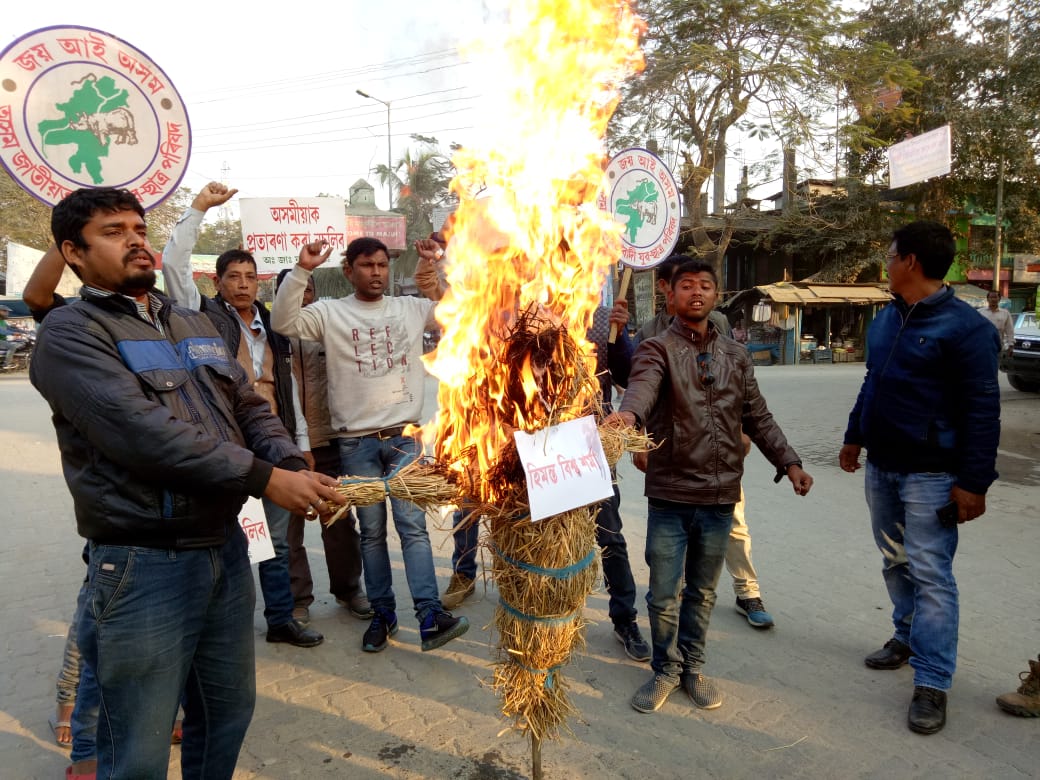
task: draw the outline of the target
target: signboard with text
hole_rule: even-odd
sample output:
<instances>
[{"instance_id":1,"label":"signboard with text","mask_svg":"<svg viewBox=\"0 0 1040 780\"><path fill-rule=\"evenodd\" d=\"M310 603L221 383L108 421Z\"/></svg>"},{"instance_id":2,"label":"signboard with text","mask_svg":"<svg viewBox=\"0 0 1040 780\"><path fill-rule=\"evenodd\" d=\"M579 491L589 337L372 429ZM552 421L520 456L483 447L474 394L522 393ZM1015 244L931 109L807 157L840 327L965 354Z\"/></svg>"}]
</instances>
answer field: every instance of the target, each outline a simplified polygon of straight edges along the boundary
<instances>
[{"instance_id":1,"label":"signboard with text","mask_svg":"<svg viewBox=\"0 0 1040 780\"><path fill-rule=\"evenodd\" d=\"M347 214L346 219L347 242L360 237L368 237L375 238L383 242L391 252L400 252L407 248L406 223L405 215L389 215L385 216L371 215L353 215Z\"/></svg>"},{"instance_id":2,"label":"signboard with text","mask_svg":"<svg viewBox=\"0 0 1040 780\"><path fill-rule=\"evenodd\" d=\"M0 160L15 181L35 197L52 207L73 190L92 187L116 187L131 190L146 210L156 206L177 189L187 169L190 152L190 131L185 105L167 75L141 51L113 35L86 27L64 26L39 29L16 40L0 53Z\"/></svg>"},{"instance_id":3,"label":"signboard with text","mask_svg":"<svg viewBox=\"0 0 1040 780\"><path fill-rule=\"evenodd\" d=\"M525 471L531 520L536 521L613 496L612 479L594 418L589 416L551 426L531 434L520 431L514 432L514 437Z\"/></svg>"},{"instance_id":4,"label":"signboard with text","mask_svg":"<svg viewBox=\"0 0 1040 780\"><path fill-rule=\"evenodd\" d=\"M624 225L622 236L623 247L621 262L635 269L648 269L658 264L670 255L678 240L680 225L680 190L668 166L652 152L642 148L631 148L620 152L612 158L606 169L608 194L600 198L599 206L613 215L616 220Z\"/></svg>"},{"instance_id":5,"label":"signboard with text","mask_svg":"<svg viewBox=\"0 0 1040 780\"><path fill-rule=\"evenodd\" d=\"M244 247L255 257L258 274L275 273L295 265L303 245L322 239L332 246L333 251L323 267L336 266L340 260L340 253L346 248L346 238L343 200L338 198L241 198L239 202Z\"/></svg>"},{"instance_id":6,"label":"signboard with text","mask_svg":"<svg viewBox=\"0 0 1040 780\"><path fill-rule=\"evenodd\" d=\"M951 170L951 129L949 124L891 146L888 150L889 166L889 187L893 189L924 181L932 177L949 174Z\"/></svg>"}]
</instances>

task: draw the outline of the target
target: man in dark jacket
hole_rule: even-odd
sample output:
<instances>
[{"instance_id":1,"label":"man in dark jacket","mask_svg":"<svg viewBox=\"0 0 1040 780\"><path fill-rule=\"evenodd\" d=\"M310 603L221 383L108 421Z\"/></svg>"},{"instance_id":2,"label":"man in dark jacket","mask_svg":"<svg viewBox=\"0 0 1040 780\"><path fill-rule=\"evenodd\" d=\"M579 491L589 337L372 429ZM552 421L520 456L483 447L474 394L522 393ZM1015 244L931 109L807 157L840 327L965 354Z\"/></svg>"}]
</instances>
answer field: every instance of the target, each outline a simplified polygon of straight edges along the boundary
<instances>
[{"instance_id":1,"label":"man in dark jacket","mask_svg":"<svg viewBox=\"0 0 1040 780\"><path fill-rule=\"evenodd\" d=\"M646 547L650 586L647 598L651 630L653 678L636 692L631 705L640 712L655 712L681 684L695 705L709 710L721 705L722 697L714 683L702 675L707 630L732 525L734 504L740 499L745 450L741 435L743 429L777 470L779 480L785 473L799 495L807 494L813 482L767 408L756 382L747 348L720 333L708 317L718 297L718 282L711 264L693 260L678 267L671 278L675 318L665 333L642 342L636 350L629 382L618 413L610 417L631 426L643 426L661 446L649 453L644 489L649 501ZM685 574L685 585L679 599L679 585Z\"/></svg>"},{"instance_id":2,"label":"man in dark jacket","mask_svg":"<svg viewBox=\"0 0 1040 780\"><path fill-rule=\"evenodd\" d=\"M147 241L143 209L131 192L105 188L75 191L55 207L51 223L57 247L84 284L80 302L53 310L41 327L30 377L51 407L66 480L73 498L79 533L89 541L89 573L78 639L85 660L95 672L102 702L97 732L98 777L165 777L172 729L181 697L185 710L181 769L185 777L230 778L255 704L255 677L252 628L254 593L245 537L236 517L247 495L264 496L293 511L326 510L343 499L333 489L334 481L307 471L302 455L263 399L245 383L243 373L206 316L178 308L154 290L154 259Z\"/></svg>"},{"instance_id":3,"label":"man in dark jacket","mask_svg":"<svg viewBox=\"0 0 1040 780\"><path fill-rule=\"evenodd\" d=\"M958 299L943 280L955 256L955 240L948 229L937 222L918 221L896 230L887 258L887 276L896 301L881 312L868 331L867 374L852 411L838 460L843 471L856 472L862 447L867 449L865 488L875 541L883 556L883 575L893 606L894 636L879 650L864 659L869 668L891 670L912 663L915 687L908 714L908 728L919 733L934 734L946 724L946 697L956 665L959 605L952 564L958 541L957 525L984 514L986 491L995 478L1000 406L997 366L1000 341L996 330L976 311Z\"/></svg>"},{"instance_id":4,"label":"man in dark jacket","mask_svg":"<svg viewBox=\"0 0 1040 780\"><path fill-rule=\"evenodd\" d=\"M189 258L206 210L228 201L238 191L212 181L197 194L191 206L174 227L163 253L163 267L167 290L175 301L188 308L203 311L217 328L232 356L237 358L253 388L268 401L290 435L295 438L310 466L314 465L292 369L290 342L271 328L268 310L257 302L258 282L256 263L249 253L239 249L228 250L218 257L216 267L217 296L211 299L202 297L194 283ZM315 647L323 641L323 635L294 618L294 601L291 589L288 531L291 515L272 501L264 500L263 505L276 557L259 563L259 579L264 600L268 642L284 642L300 647Z\"/></svg>"}]
</instances>

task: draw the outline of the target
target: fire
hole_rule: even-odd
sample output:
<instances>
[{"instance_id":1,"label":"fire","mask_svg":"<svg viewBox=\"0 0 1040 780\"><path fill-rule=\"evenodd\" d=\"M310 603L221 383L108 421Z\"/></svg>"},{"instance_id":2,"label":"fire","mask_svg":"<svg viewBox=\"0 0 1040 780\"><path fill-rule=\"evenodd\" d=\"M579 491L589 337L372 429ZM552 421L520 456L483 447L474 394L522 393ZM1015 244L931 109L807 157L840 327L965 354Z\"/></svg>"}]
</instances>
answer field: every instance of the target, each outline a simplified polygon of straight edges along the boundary
<instances>
[{"instance_id":1,"label":"fire","mask_svg":"<svg viewBox=\"0 0 1040 780\"><path fill-rule=\"evenodd\" d=\"M453 156L458 174L451 187L461 200L451 231L447 263L448 292L436 310L445 335L426 365L440 381L439 412L422 436L439 460L476 478L471 495L481 501L493 501L502 488L486 478L504 451L513 447L512 430L532 430L585 413L595 401L596 385L590 381L562 407L556 391L570 374L594 372L591 346L584 340L606 275L621 253L619 225L595 204L604 183L605 152L602 139L617 101L620 83L643 66L638 41L642 25L626 3L613 0L515 0L501 39L485 40L481 56L495 81L489 91L495 125L488 134L492 148L466 148ZM509 354L509 337L520 329L528 333L526 354ZM577 355L563 353L560 332L579 348ZM472 194L486 190L491 196L477 200Z\"/></svg>"}]
</instances>

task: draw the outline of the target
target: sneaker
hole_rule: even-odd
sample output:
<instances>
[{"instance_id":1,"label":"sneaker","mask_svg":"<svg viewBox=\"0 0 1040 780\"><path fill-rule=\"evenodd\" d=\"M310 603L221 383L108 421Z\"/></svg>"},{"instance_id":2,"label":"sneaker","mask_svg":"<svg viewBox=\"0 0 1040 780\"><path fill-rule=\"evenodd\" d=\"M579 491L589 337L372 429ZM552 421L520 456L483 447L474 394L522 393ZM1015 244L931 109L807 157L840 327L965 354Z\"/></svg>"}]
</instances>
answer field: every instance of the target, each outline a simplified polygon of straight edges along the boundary
<instances>
[{"instance_id":1,"label":"sneaker","mask_svg":"<svg viewBox=\"0 0 1040 780\"><path fill-rule=\"evenodd\" d=\"M661 708L670 694L680 686L680 680L673 676L656 672L653 678L637 690L631 701L632 707L639 712L646 713L654 712Z\"/></svg>"},{"instance_id":2,"label":"sneaker","mask_svg":"<svg viewBox=\"0 0 1040 780\"><path fill-rule=\"evenodd\" d=\"M865 657L864 662L867 667L879 670L895 670L906 664L912 654L911 648L907 645L894 638L886 642L883 648Z\"/></svg>"},{"instance_id":3,"label":"sneaker","mask_svg":"<svg viewBox=\"0 0 1040 780\"><path fill-rule=\"evenodd\" d=\"M773 627L774 623L772 616L765 610L763 602L760 597L755 597L744 599L738 597L736 600L736 611L746 616L748 623L755 628L766 629Z\"/></svg>"},{"instance_id":4,"label":"sneaker","mask_svg":"<svg viewBox=\"0 0 1040 780\"><path fill-rule=\"evenodd\" d=\"M388 637L396 634L398 630L398 622L394 611L378 609L375 613L369 627L364 633L362 647L363 651L375 653L384 650L388 643Z\"/></svg>"},{"instance_id":5,"label":"sneaker","mask_svg":"<svg viewBox=\"0 0 1040 780\"><path fill-rule=\"evenodd\" d=\"M309 612L309 608L305 606L298 606L293 608L292 617L296 622L305 627L309 625L310 619Z\"/></svg>"},{"instance_id":6,"label":"sneaker","mask_svg":"<svg viewBox=\"0 0 1040 780\"><path fill-rule=\"evenodd\" d=\"M688 673L683 676L682 681L683 688L695 706L702 709L715 709L721 706L723 700L720 692L714 682L700 674Z\"/></svg>"},{"instance_id":7,"label":"sneaker","mask_svg":"<svg viewBox=\"0 0 1040 780\"><path fill-rule=\"evenodd\" d=\"M375 616L375 612L372 607L364 591L358 590L353 595L346 599L336 598L337 605L345 608L349 611L351 615L361 620L370 620Z\"/></svg>"},{"instance_id":8,"label":"sneaker","mask_svg":"<svg viewBox=\"0 0 1040 780\"><path fill-rule=\"evenodd\" d=\"M453 574L445 591L441 598L443 608L450 611L456 609L471 595L475 592L475 580L463 574L457 572Z\"/></svg>"},{"instance_id":9,"label":"sneaker","mask_svg":"<svg viewBox=\"0 0 1040 780\"><path fill-rule=\"evenodd\" d=\"M420 628L421 644L421 650L426 651L437 649L451 640L461 636L467 632L469 627L468 619L462 616L456 617L449 612L443 611L431 611L423 620Z\"/></svg>"},{"instance_id":10,"label":"sneaker","mask_svg":"<svg viewBox=\"0 0 1040 780\"><path fill-rule=\"evenodd\" d=\"M1009 693L999 696L996 700L999 707L1006 712L1023 717L1040 717L1040 655L1037 661L1029 660L1030 671L1019 673L1022 684L1015 693Z\"/></svg>"},{"instance_id":11,"label":"sneaker","mask_svg":"<svg viewBox=\"0 0 1040 780\"><path fill-rule=\"evenodd\" d=\"M633 660L643 662L650 660L651 656L651 651L649 646L642 636L636 622L632 622L625 625L615 626L614 635L623 645L626 653Z\"/></svg>"}]
</instances>

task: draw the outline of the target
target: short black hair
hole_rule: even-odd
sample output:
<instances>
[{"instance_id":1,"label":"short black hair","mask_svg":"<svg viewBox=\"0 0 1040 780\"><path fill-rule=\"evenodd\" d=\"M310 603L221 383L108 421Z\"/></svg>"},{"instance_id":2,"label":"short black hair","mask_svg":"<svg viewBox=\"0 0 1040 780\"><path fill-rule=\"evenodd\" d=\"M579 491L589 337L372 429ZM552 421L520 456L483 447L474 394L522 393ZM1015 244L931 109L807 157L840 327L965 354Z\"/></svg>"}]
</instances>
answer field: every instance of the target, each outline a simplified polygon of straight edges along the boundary
<instances>
[{"instance_id":1,"label":"short black hair","mask_svg":"<svg viewBox=\"0 0 1040 780\"><path fill-rule=\"evenodd\" d=\"M126 189L104 188L84 188L73 191L59 202L52 211L51 220L52 235L59 250L65 241L70 241L76 246L84 250L88 246L82 235L83 228L97 212L112 213L123 211L134 211L144 219L145 212L137 197Z\"/></svg>"},{"instance_id":2,"label":"short black hair","mask_svg":"<svg viewBox=\"0 0 1040 780\"><path fill-rule=\"evenodd\" d=\"M374 255L377 251L383 251L389 259L389 251L385 243L378 239L371 237L361 237L351 241L347 246L344 253L344 257L346 264L352 267L354 262L358 257Z\"/></svg>"},{"instance_id":3,"label":"short black hair","mask_svg":"<svg viewBox=\"0 0 1040 780\"><path fill-rule=\"evenodd\" d=\"M222 277L230 264L246 262L251 263L256 271L257 265L255 260L251 253L241 249L231 249L223 253L217 258L215 271L218 279Z\"/></svg>"},{"instance_id":4,"label":"short black hair","mask_svg":"<svg viewBox=\"0 0 1040 780\"><path fill-rule=\"evenodd\" d=\"M691 259L677 266L672 274L670 282L673 289L681 276L689 274L708 273L711 277L717 289L719 284L717 275L713 265L703 260Z\"/></svg>"},{"instance_id":5,"label":"short black hair","mask_svg":"<svg viewBox=\"0 0 1040 780\"><path fill-rule=\"evenodd\" d=\"M687 262L691 262L695 259L685 254L672 254L654 268L658 281L663 281L670 284L675 269Z\"/></svg>"},{"instance_id":6,"label":"short black hair","mask_svg":"<svg viewBox=\"0 0 1040 780\"><path fill-rule=\"evenodd\" d=\"M944 225L934 221L921 220L904 225L893 232L897 255L904 256L913 254L921 266L924 276L929 279L938 280L944 279L952 264L956 253L956 243L952 232Z\"/></svg>"}]
</instances>

